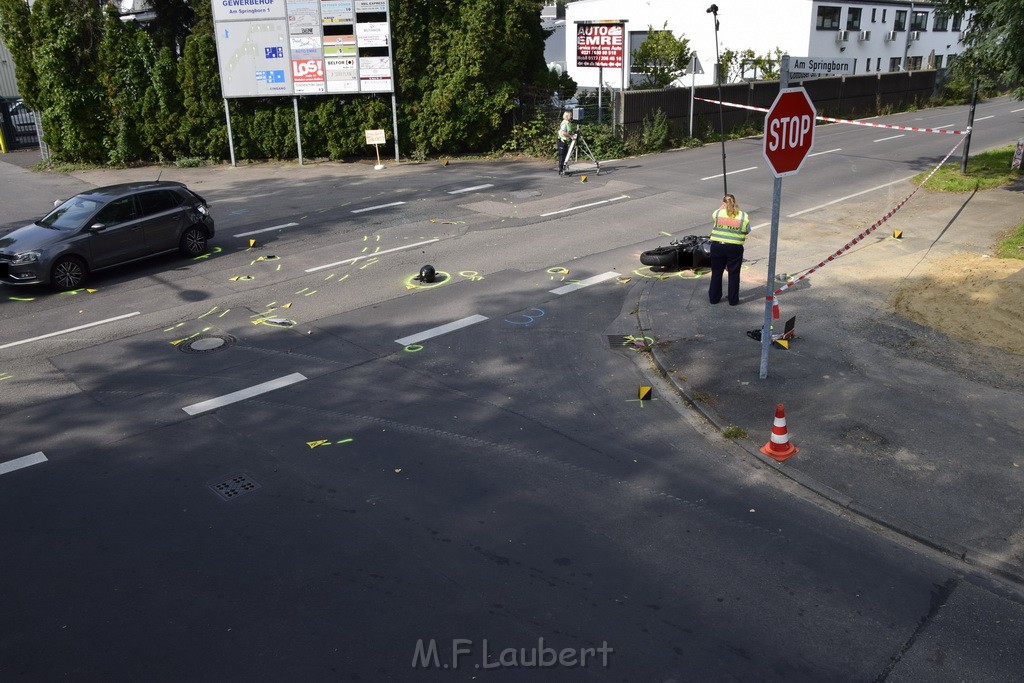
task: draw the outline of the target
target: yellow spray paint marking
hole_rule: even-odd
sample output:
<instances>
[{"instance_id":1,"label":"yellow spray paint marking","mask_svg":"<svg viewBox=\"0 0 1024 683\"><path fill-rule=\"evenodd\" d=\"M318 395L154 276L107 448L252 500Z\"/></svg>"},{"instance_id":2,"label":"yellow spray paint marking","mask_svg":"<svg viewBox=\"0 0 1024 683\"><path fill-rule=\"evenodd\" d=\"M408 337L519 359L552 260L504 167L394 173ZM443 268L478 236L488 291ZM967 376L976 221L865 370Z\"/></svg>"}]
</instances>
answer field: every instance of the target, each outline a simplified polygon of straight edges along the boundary
<instances>
[{"instance_id":1,"label":"yellow spray paint marking","mask_svg":"<svg viewBox=\"0 0 1024 683\"><path fill-rule=\"evenodd\" d=\"M369 247L364 247L361 251L361 253L366 253L368 251Z\"/></svg>"},{"instance_id":2,"label":"yellow spray paint marking","mask_svg":"<svg viewBox=\"0 0 1024 683\"><path fill-rule=\"evenodd\" d=\"M281 308L285 309L289 309L292 307L292 303L290 302L281 306Z\"/></svg>"},{"instance_id":3,"label":"yellow spray paint marking","mask_svg":"<svg viewBox=\"0 0 1024 683\"><path fill-rule=\"evenodd\" d=\"M312 290L305 294L303 295L309 297L310 296L316 293L319 290Z\"/></svg>"},{"instance_id":4,"label":"yellow spray paint marking","mask_svg":"<svg viewBox=\"0 0 1024 683\"><path fill-rule=\"evenodd\" d=\"M218 306L214 306L209 310L205 313L197 317L197 319L200 319L212 314L213 313L219 308Z\"/></svg>"},{"instance_id":5,"label":"yellow spray paint marking","mask_svg":"<svg viewBox=\"0 0 1024 683\"><path fill-rule=\"evenodd\" d=\"M218 318L222 318L229 313L231 309L227 309L221 313L218 317Z\"/></svg>"},{"instance_id":6,"label":"yellow spray paint marking","mask_svg":"<svg viewBox=\"0 0 1024 683\"><path fill-rule=\"evenodd\" d=\"M671 233L669 233L665 231L660 231L660 234L671 237Z\"/></svg>"},{"instance_id":7,"label":"yellow spray paint marking","mask_svg":"<svg viewBox=\"0 0 1024 683\"><path fill-rule=\"evenodd\" d=\"M184 325L186 323L182 322L180 322L176 324L163 330L164 332L171 331L175 329Z\"/></svg>"},{"instance_id":8,"label":"yellow spray paint marking","mask_svg":"<svg viewBox=\"0 0 1024 683\"><path fill-rule=\"evenodd\" d=\"M420 289L426 289L438 287L448 283L452 280L450 273L443 271L436 271L436 280L432 283L423 283L417 280L418 275L411 276L405 280L404 284L407 290Z\"/></svg>"},{"instance_id":9,"label":"yellow spray paint marking","mask_svg":"<svg viewBox=\"0 0 1024 683\"><path fill-rule=\"evenodd\" d=\"M8 297L9 300L14 301L20 301L25 302L32 301L36 300L34 298L18 297Z\"/></svg>"},{"instance_id":10,"label":"yellow spray paint marking","mask_svg":"<svg viewBox=\"0 0 1024 683\"><path fill-rule=\"evenodd\" d=\"M348 438L346 439L340 440L335 443L339 445L353 442L355 440L352 438Z\"/></svg>"},{"instance_id":11,"label":"yellow spray paint marking","mask_svg":"<svg viewBox=\"0 0 1024 683\"><path fill-rule=\"evenodd\" d=\"M412 344L404 347L404 351L411 353L422 351L425 346L417 344Z\"/></svg>"},{"instance_id":12,"label":"yellow spray paint marking","mask_svg":"<svg viewBox=\"0 0 1024 683\"><path fill-rule=\"evenodd\" d=\"M339 282L346 280L350 275L349 273L344 274L339 280Z\"/></svg>"},{"instance_id":13,"label":"yellow spray paint marking","mask_svg":"<svg viewBox=\"0 0 1024 683\"><path fill-rule=\"evenodd\" d=\"M66 295L76 295L83 290L77 289L76 290L72 290L63 292L61 292L61 294Z\"/></svg>"},{"instance_id":14,"label":"yellow spray paint marking","mask_svg":"<svg viewBox=\"0 0 1024 683\"><path fill-rule=\"evenodd\" d=\"M279 272L281 269L281 264L278 264L274 270Z\"/></svg>"},{"instance_id":15,"label":"yellow spray paint marking","mask_svg":"<svg viewBox=\"0 0 1024 683\"><path fill-rule=\"evenodd\" d=\"M359 269L364 269L369 266L373 264L374 264L380 260L379 258L373 258L369 260Z\"/></svg>"},{"instance_id":16,"label":"yellow spray paint marking","mask_svg":"<svg viewBox=\"0 0 1024 683\"><path fill-rule=\"evenodd\" d=\"M467 270L458 272L461 277L469 279L471 281L479 281L484 279L484 276L479 275L479 271Z\"/></svg>"},{"instance_id":17,"label":"yellow spray paint marking","mask_svg":"<svg viewBox=\"0 0 1024 683\"><path fill-rule=\"evenodd\" d=\"M213 255L220 253L223 249L219 247L214 247L211 252L194 257L193 256L193 260L201 260L210 258Z\"/></svg>"},{"instance_id":18,"label":"yellow spray paint marking","mask_svg":"<svg viewBox=\"0 0 1024 683\"><path fill-rule=\"evenodd\" d=\"M331 444L329 440L315 440L317 441L306 442L310 449L313 449L319 446Z\"/></svg>"},{"instance_id":19,"label":"yellow spray paint marking","mask_svg":"<svg viewBox=\"0 0 1024 683\"><path fill-rule=\"evenodd\" d=\"M621 284L625 284L630 282L631 281L631 277L625 276L621 276L617 278L617 282Z\"/></svg>"},{"instance_id":20,"label":"yellow spray paint marking","mask_svg":"<svg viewBox=\"0 0 1024 683\"><path fill-rule=\"evenodd\" d=\"M548 268L546 272L550 274L568 274L569 270L564 267L551 267L553 268Z\"/></svg>"},{"instance_id":21,"label":"yellow spray paint marking","mask_svg":"<svg viewBox=\"0 0 1024 683\"><path fill-rule=\"evenodd\" d=\"M13 376L8 373L0 373L0 381L10 380Z\"/></svg>"},{"instance_id":22,"label":"yellow spray paint marking","mask_svg":"<svg viewBox=\"0 0 1024 683\"><path fill-rule=\"evenodd\" d=\"M94 289L90 289L88 288L84 290L86 291L86 292L91 294L94 293L95 293L99 290Z\"/></svg>"},{"instance_id":23,"label":"yellow spray paint marking","mask_svg":"<svg viewBox=\"0 0 1024 683\"><path fill-rule=\"evenodd\" d=\"M334 278L336 274L332 273L325 278L324 277L324 281L328 281Z\"/></svg>"},{"instance_id":24,"label":"yellow spray paint marking","mask_svg":"<svg viewBox=\"0 0 1024 683\"><path fill-rule=\"evenodd\" d=\"M301 294L309 290L308 286L295 292L296 295Z\"/></svg>"}]
</instances>

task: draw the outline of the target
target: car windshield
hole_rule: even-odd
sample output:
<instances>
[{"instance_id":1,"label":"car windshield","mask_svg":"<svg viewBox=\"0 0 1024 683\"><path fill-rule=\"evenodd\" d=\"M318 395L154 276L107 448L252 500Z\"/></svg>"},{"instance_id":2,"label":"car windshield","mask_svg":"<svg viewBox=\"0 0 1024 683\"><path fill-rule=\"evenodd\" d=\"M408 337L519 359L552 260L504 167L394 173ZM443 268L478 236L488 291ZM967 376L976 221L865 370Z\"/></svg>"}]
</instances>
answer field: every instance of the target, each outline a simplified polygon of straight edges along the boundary
<instances>
[{"instance_id":1,"label":"car windshield","mask_svg":"<svg viewBox=\"0 0 1024 683\"><path fill-rule=\"evenodd\" d=\"M82 227L85 223L102 205L100 201L81 196L76 196L64 202L44 217L38 221L39 225L60 230L74 230Z\"/></svg>"}]
</instances>

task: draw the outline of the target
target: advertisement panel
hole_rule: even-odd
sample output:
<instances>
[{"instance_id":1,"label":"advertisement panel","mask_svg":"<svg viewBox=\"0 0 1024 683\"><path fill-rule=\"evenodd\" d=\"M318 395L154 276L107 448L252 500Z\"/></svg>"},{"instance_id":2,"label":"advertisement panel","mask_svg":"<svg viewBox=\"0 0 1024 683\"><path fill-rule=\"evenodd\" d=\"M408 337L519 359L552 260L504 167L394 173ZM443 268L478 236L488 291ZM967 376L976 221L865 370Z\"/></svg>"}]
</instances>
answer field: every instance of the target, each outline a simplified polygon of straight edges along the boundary
<instances>
[{"instance_id":1,"label":"advertisement panel","mask_svg":"<svg viewBox=\"0 0 1024 683\"><path fill-rule=\"evenodd\" d=\"M625 23L599 22L601 23L578 23L577 28L577 67L596 67L619 68L623 67L623 54L625 39Z\"/></svg>"},{"instance_id":2,"label":"advertisement panel","mask_svg":"<svg viewBox=\"0 0 1024 683\"><path fill-rule=\"evenodd\" d=\"M394 92L394 78L391 54L389 6L387 0L211 0L215 23L215 33L223 96L229 98L363 92Z\"/></svg>"}]
</instances>

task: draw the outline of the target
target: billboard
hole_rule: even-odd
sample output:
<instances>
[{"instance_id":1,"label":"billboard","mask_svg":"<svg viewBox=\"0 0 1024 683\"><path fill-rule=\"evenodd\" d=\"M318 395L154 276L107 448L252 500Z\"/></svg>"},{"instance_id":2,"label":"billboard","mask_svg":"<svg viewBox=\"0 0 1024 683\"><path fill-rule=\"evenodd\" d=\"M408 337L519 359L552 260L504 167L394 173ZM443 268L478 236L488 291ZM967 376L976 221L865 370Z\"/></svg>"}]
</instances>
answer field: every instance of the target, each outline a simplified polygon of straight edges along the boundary
<instances>
[{"instance_id":1,"label":"billboard","mask_svg":"<svg viewBox=\"0 0 1024 683\"><path fill-rule=\"evenodd\" d=\"M389 8L387 0L211 0L215 23L215 34L223 97L234 98L394 91Z\"/></svg>"},{"instance_id":2,"label":"billboard","mask_svg":"<svg viewBox=\"0 0 1024 683\"><path fill-rule=\"evenodd\" d=\"M577 52L576 63L577 67L598 67L623 68L623 54L625 39L625 22L606 22L586 23L577 23Z\"/></svg>"}]
</instances>

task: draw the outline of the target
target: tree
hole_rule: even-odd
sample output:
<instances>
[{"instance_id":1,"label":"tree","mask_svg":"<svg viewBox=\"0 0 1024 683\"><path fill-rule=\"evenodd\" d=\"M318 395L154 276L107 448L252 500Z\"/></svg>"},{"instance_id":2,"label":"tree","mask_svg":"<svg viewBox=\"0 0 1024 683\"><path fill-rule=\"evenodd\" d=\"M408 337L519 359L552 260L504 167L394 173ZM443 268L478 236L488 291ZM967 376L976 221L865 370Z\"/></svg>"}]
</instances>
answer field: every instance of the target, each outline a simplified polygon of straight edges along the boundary
<instances>
[{"instance_id":1,"label":"tree","mask_svg":"<svg viewBox=\"0 0 1024 683\"><path fill-rule=\"evenodd\" d=\"M107 119L105 94L98 77L98 49L102 34L103 18L99 4L89 0L37 0L32 9L31 21L33 48L32 52L33 70L37 78L34 103L41 112L46 141L57 160L95 163L107 161L102 141Z\"/></svg>"},{"instance_id":2,"label":"tree","mask_svg":"<svg viewBox=\"0 0 1024 683\"><path fill-rule=\"evenodd\" d=\"M954 63L954 74L971 81L980 71L1001 75L1003 83L1015 85L1014 98L1024 100L1024 24L1024 4L1019 0L939 0L938 7L951 16L972 12L964 41L968 47Z\"/></svg>"},{"instance_id":3,"label":"tree","mask_svg":"<svg viewBox=\"0 0 1024 683\"><path fill-rule=\"evenodd\" d=\"M22 0L0 0L0 36L13 56L15 67L15 75L19 90L26 104L33 110L39 110L38 98L39 88L34 68L33 51L34 43L31 25L31 13L28 4Z\"/></svg>"},{"instance_id":4,"label":"tree","mask_svg":"<svg viewBox=\"0 0 1024 683\"><path fill-rule=\"evenodd\" d=\"M648 36L631 55L633 71L645 74L644 87L653 88L666 88L683 75L691 59L692 52L688 46L689 41L685 38L676 38L669 29L666 21L661 30L655 30L653 26L649 26Z\"/></svg>"},{"instance_id":5,"label":"tree","mask_svg":"<svg viewBox=\"0 0 1024 683\"><path fill-rule=\"evenodd\" d=\"M155 55L151 38L133 22L122 22L115 5L107 5L103 33L98 52L99 80L106 92L107 128L104 144L111 162L118 164L126 164L143 158L147 154L142 140L144 95L151 81Z\"/></svg>"},{"instance_id":6,"label":"tree","mask_svg":"<svg viewBox=\"0 0 1024 683\"><path fill-rule=\"evenodd\" d=\"M727 48L722 51L721 56L722 69L725 76L724 83L750 79L763 80L777 80L780 76L781 58L784 53L780 48L776 47L773 52L763 55L758 55L751 49L737 51Z\"/></svg>"},{"instance_id":7,"label":"tree","mask_svg":"<svg viewBox=\"0 0 1024 683\"><path fill-rule=\"evenodd\" d=\"M182 144L190 156L211 159L224 159L228 151L227 132L223 109L217 60L212 11L210 4L199 2L196 6L196 22L190 35L186 40L183 54L178 66L179 85L183 100L183 113L180 133Z\"/></svg>"}]
</instances>

